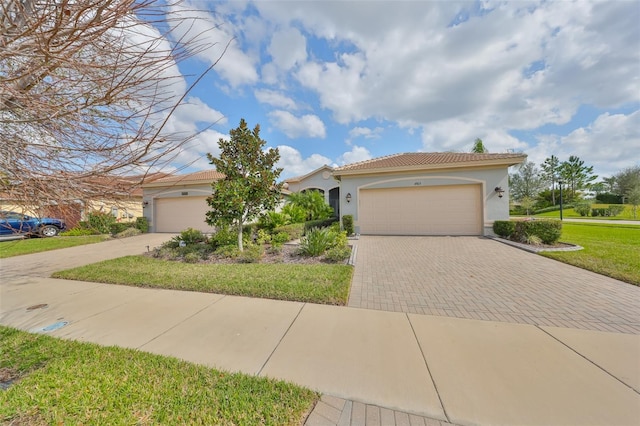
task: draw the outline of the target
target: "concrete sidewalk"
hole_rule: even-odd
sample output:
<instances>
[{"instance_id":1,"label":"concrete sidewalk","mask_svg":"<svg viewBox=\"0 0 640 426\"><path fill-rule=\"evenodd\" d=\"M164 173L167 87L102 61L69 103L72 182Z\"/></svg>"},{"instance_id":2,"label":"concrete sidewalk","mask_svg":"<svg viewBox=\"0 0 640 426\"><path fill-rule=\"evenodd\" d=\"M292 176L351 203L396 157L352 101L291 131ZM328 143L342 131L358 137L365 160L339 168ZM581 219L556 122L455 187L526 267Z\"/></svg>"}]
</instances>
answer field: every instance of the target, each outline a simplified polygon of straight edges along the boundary
<instances>
[{"instance_id":1,"label":"concrete sidewalk","mask_svg":"<svg viewBox=\"0 0 640 426\"><path fill-rule=\"evenodd\" d=\"M640 335L635 335L432 316L175 291L144 289L46 278L58 264L74 264L139 252L169 237L153 235L129 239L125 244L112 242L78 248L1 260L0 324L36 331L55 323L69 323L49 335L131 348L167 355L227 370L285 379L340 398L459 424L590 424L627 425L640 424ZM46 308L26 310L38 304L47 304Z\"/></svg>"}]
</instances>

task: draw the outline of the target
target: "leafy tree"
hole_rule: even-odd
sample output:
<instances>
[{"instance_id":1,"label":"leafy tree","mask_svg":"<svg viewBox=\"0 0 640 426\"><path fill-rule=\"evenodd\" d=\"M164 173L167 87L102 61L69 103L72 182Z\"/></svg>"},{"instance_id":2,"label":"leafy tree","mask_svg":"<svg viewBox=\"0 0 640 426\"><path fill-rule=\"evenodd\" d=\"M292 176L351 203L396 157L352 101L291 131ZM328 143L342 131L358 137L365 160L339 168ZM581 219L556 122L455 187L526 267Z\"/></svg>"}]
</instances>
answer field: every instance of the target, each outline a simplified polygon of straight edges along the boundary
<instances>
[{"instance_id":1,"label":"leafy tree","mask_svg":"<svg viewBox=\"0 0 640 426\"><path fill-rule=\"evenodd\" d=\"M306 212L306 220L319 220L331 218L333 214L333 209L326 202L323 195L318 190L308 190L291 194L289 198L289 203L302 209Z\"/></svg>"},{"instance_id":2,"label":"leafy tree","mask_svg":"<svg viewBox=\"0 0 640 426\"><path fill-rule=\"evenodd\" d=\"M526 210L526 215L530 215L531 213L530 212L533 208L535 204L535 200L528 196L524 196L520 201L522 209Z\"/></svg>"},{"instance_id":3,"label":"leafy tree","mask_svg":"<svg viewBox=\"0 0 640 426\"><path fill-rule=\"evenodd\" d=\"M615 180L615 193L624 197L628 197L628 193L640 184L640 166L634 166L625 169L621 171L614 176Z\"/></svg>"},{"instance_id":4,"label":"leafy tree","mask_svg":"<svg viewBox=\"0 0 640 426\"><path fill-rule=\"evenodd\" d=\"M638 207L640 204L640 183L633 188L629 191L627 196L628 201L632 206L633 216L635 220L637 217L637 213Z\"/></svg>"},{"instance_id":5,"label":"leafy tree","mask_svg":"<svg viewBox=\"0 0 640 426\"><path fill-rule=\"evenodd\" d=\"M576 156L570 156L568 160L561 163L560 168L560 175L566 182L569 187L570 191L567 198L570 200L575 200L577 191L583 189L588 186L589 183L595 180L598 176L593 174L593 166L585 166L584 161Z\"/></svg>"},{"instance_id":6,"label":"leafy tree","mask_svg":"<svg viewBox=\"0 0 640 426\"><path fill-rule=\"evenodd\" d=\"M488 151L484 145L483 142L480 138L476 138L472 149L471 152L474 153L487 153Z\"/></svg>"},{"instance_id":7,"label":"leafy tree","mask_svg":"<svg viewBox=\"0 0 640 426\"><path fill-rule=\"evenodd\" d=\"M550 156L541 164L541 168L543 172L543 177L550 183L551 187L552 205L556 205L555 196L555 186L559 174L559 170L560 164L559 159L554 155Z\"/></svg>"},{"instance_id":8,"label":"leafy tree","mask_svg":"<svg viewBox=\"0 0 640 426\"><path fill-rule=\"evenodd\" d=\"M613 176L611 177L607 177L603 178L603 183L605 186L605 192L614 193L616 189L616 178L617 177Z\"/></svg>"},{"instance_id":9,"label":"leafy tree","mask_svg":"<svg viewBox=\"0 0 640 426\"><path fill-rule=\"evenodd\" d=\"M518 167L518 172L510 175L509 180L510 192L513 196L515 200L521 201L526 197L533 199L544 189L545 182L541 175L540 171L533 162L525 162Z\"/></svg>"},{"instance_id":10,"label":"leafy tree","mask_svg":"<svg viewBox=\"0 0 640 426\"><path fill-rule=\"evenodd\" d=\"M274 209L280 197L281 184L275 183L283 168L273 168L280 157L278 149L263 150L267 142L260 138L258 124L251 132L244 119L241 119L239 127L230 131L230 140L219 139L219 144L221 151L219 159L207 154L211 164L215 165L217 171L224 174L225 178L212 183L213 193L206 201L212 209L206 213L206 222L211 225L218 226L231 226L237 229L239 250L243 251L242 229L244 224L258 216L262 211Z\"/></svg>"}]
</instances>

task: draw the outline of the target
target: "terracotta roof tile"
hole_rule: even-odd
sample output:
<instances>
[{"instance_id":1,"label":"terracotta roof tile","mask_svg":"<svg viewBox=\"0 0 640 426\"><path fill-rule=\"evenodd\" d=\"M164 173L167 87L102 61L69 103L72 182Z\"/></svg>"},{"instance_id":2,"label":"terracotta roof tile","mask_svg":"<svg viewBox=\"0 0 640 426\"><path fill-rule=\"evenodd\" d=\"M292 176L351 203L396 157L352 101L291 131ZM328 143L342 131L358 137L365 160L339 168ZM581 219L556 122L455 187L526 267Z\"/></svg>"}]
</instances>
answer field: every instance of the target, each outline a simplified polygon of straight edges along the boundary
<instances>
[{"instance_id":1,"label":"terracotta roof tile","mask_svg":"<svg viewBox=\"0 0 640 426\"><path fill-rule=\"evenodd\" d=\"M224 174L221 173L215 170L206 170L183 175L173 175L161 178L153 181L153 184L174 184L182 182L192 182L197 181L212 182L216 180L224 178Z\"/></svg>"},{"instance_id":2,"label":"terracotta roof tile","mask_svg":"<svg viewBox=\"0 0 640 426\"><path fill-rule=\"evenodd\" d=\"M338 175L342 172L405 168L410 169L420 168L422 166L428 167L433 166L433 167L449 165L467 165L472 166L474 162L480 163L489 161L502 160L508 162L513 161L513 165L521 162L526 158L526 154L520 153L505 153L501 154L493 153L478 154L472 153L446 153L400 153L345 165L334 169Z\"/></svg>"}]
</instances>

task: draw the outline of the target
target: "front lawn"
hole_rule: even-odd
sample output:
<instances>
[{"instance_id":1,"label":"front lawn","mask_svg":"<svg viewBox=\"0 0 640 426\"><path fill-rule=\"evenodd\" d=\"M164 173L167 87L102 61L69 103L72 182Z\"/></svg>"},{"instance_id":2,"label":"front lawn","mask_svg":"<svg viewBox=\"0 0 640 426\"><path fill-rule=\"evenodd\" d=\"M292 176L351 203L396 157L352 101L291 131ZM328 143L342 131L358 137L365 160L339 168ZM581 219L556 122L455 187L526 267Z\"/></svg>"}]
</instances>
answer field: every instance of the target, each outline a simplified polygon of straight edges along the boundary
<instances>
[{"instance_id":1,"label":"front lawn","mask_svg":"<svg viewBox=\"0 0 640 426\"><path fill-rule=\"evenodd\" d=\"M7 391L0 390L0 421L4 424L38 425L43 424L105 424L120 425L131 424L284 425L300 425L318 400L318 394L307 389L281 381L235 373L231 374L176 359L133 350L64 340L24 332L0 326L0 382L7 384L13 380Z\"/></svg>"},{"instance_id":2,"label":"front lawn","mask_svg":"<svg viewBox=\"0 0 640 426\"><path fill-rule=\"evenodd\" d=\"M570 223L564 222L561 241L581 245L585 250L570 252L543 252L542 255L636 285L640 285L640 226L630 225L623 225L612 223L599 224L593 223Z\"/></svg>"},{"instance_id":3,"label":"front lawn","mask_svg":"<svg viewBox=\"0 0 640 426\"><path fill-rule=\"evenodd\" d=\"M594 217L590 216L582 216L572 208L567 208L563 209L563 218L580 219L592 219L605 221L628 220L639 220L640 224L640 209L636 214L637 218L634 218L633 211L633 206L628 204L624 206L624 210L619 215L612 217L608 217L598 216ZM559 210L555 211L537 214L533 217L540 218L559 218ZM610 204L593 204L591 208L607 208Z\"/></svg>"},{"instance_id":4,"label":"front lawn","mask_svg":"<svg viewBox=\"0 0 640 426\"><path fill-rule=\"evenodd\" d=\"M28 239L4 241L0 242L0 258L5 258L13 256L23 255L71 247L81 245L96 243L104 241L110 238L108 235L93 235L91 236L61 236L49 238L32 238Z\"/></svg>"},{"instance_id":5,"label":"front lawn","mask_svg":"<svg viewBox=\"0 0 640 426\"><path fill-rule=\"evenodd\" d=\"M155 288L173 289L255 297L336 305L346 305L353 268L347 265L317 264L311 265L289 264L193 264L156 259L143 256L128 256L54 273L53 277L58 278Z\"/></svg>"}]
</instances>

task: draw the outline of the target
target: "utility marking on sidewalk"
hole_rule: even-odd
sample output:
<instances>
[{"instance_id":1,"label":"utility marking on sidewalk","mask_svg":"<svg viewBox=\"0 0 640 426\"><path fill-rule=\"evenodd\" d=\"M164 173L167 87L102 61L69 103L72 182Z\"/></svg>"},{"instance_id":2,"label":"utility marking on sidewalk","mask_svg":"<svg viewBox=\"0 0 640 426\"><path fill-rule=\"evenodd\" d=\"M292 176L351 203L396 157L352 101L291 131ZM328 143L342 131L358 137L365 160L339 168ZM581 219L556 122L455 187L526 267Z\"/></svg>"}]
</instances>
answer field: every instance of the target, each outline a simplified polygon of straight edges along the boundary
<instances>
[{"instance_id":1,"label":"utility marking on sidewalk","mask_svg":"<svg viewBox=\"0 0 640 426\"><path fill-rule=\"evenodd\" d=\"M30 332L37 333L45 333L57 330L65 326L70 322L67 321L60 321L55 323L44 327L32 329Z\"/></svg>"}]
</instances>

